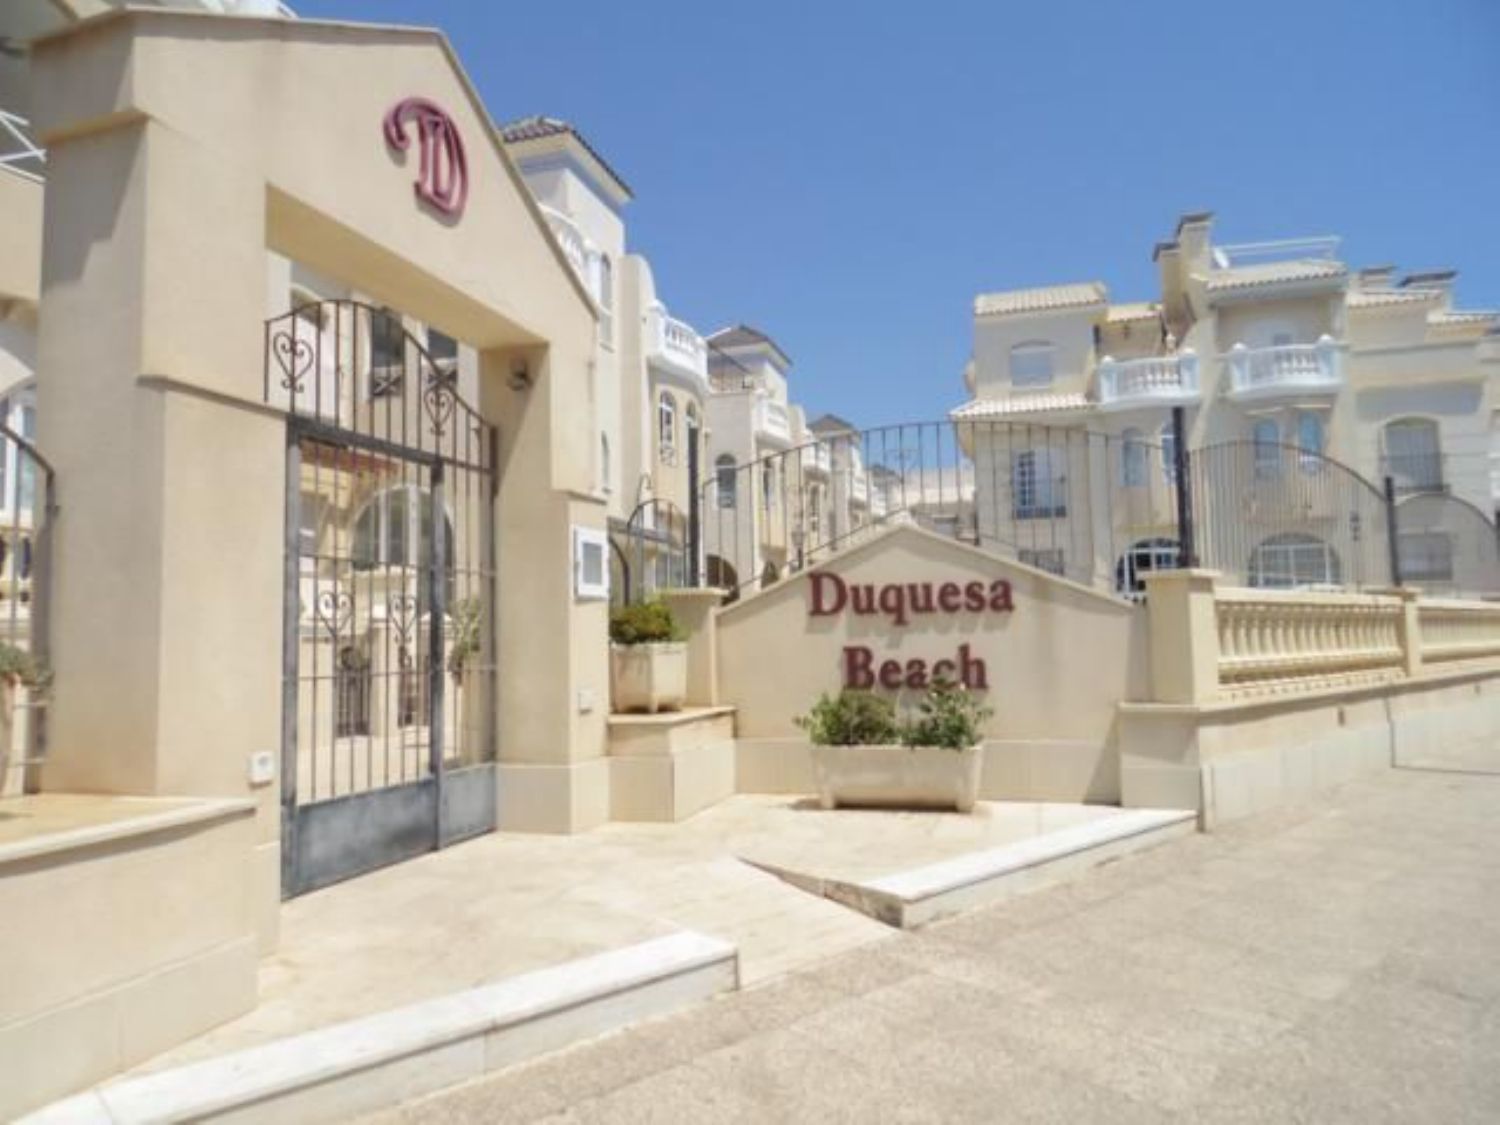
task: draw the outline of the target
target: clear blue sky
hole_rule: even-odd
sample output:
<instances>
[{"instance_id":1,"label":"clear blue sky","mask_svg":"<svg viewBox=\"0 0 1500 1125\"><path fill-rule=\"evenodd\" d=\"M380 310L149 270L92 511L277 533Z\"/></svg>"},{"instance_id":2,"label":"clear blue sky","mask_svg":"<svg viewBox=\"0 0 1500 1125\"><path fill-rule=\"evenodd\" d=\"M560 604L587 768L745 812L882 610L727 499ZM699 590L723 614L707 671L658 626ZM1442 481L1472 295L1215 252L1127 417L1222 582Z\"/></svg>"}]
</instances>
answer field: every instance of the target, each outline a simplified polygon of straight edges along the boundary
<instances>
[{"instance_id":1,"label":"clear blue sky","mask_svg":"<svg viewBox=\"0 0 1500 1125\"><path fill-rule=\"evenodd\" d=\"M443 0L299 0L302 16L441 26L498 120L541 112L572 120L636 190L627 228L633 249L649 256L664 300L703 332L740 320L768 330L793 357L793 396L812 411L835 410L861 425L940 417L963 397L960 370L970 348L970 301L979 291L1102 278L1117 301L1154 297L1150 248L1185 210L1214 210L1218 242L1338 233L1350 263L1458 268L1461 305L1500 308L1500 0L1257 0L1231 3L1077 0L886 3L542 2Z\"/></svg>"}]
</instances>

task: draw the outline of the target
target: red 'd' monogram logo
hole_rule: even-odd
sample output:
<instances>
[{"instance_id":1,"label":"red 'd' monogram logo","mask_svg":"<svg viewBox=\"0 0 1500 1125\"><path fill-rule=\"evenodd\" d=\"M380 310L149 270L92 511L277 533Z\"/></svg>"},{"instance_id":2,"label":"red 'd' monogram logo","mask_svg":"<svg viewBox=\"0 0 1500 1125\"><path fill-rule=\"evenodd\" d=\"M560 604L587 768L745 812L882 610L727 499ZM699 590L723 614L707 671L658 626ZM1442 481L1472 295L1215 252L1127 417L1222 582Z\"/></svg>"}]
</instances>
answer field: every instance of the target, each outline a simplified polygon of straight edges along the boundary
<instances>
[{"instance_id":1,"label":"red 'd' monogram logo","mask_svg":"<svg viewBox=\"0 0 1500 1125\"><path fill-rule=\"evenodd\" d=\"M461 138L451 118L436 104L424 98L410 97L399 102L388 111L382 123L387 144L398 151L405 151L409 144L407 123L415 125L419 143L420 167L414 189L417 196L442 214L456 218L462 213L467 193L467 172L465 152Z\"/></svg>"}]
</instances>

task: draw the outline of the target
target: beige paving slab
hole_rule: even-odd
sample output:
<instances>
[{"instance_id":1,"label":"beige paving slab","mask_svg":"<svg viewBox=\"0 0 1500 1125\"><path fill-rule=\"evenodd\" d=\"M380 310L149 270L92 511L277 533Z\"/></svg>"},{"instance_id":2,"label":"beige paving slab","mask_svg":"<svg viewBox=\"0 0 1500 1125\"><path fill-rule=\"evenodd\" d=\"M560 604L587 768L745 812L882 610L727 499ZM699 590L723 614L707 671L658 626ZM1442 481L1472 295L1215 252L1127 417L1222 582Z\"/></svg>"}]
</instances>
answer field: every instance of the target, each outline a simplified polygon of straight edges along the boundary
<instances>
[{"instance_id":1,"label":"beige paving slab","mask_svg":"<svg viewBox=\"0 0 1500 1125\"><path fill-rule=\"evenodd\" d=\"M1086 878L873 944L649 1027L638 1028L392 1111L382 1122L665 1121L1025 1121L1328 1122L1494 1122L1500 1115L1500 927L1500 777L1399 770L1344 787L1312 804L1247 820L1091 871Z\"/></svg>"},{"instance_id":2,"label":"beige paving slab","mask_svg":"<svg viewBox=\"0 0 1500 1125\"><path fill-rule=\"evenodd\" d=\"M504 834L489 836L293 900L283 907L280 948L261 968L260 1006L247 1016L149 1062L141 1071L155 1071L487 983L685 929L724 939L739 948L742 981L749 986L887 937L889 929L870 918L796 888L744 859L810 864L827 876L868 877L891 874L1119 813L1103 807L994 803L982 805L976 815L851 810L823 811L801 797L741 795L679 824L615 824L575 837Z\"/></svg>"}]
</instances>

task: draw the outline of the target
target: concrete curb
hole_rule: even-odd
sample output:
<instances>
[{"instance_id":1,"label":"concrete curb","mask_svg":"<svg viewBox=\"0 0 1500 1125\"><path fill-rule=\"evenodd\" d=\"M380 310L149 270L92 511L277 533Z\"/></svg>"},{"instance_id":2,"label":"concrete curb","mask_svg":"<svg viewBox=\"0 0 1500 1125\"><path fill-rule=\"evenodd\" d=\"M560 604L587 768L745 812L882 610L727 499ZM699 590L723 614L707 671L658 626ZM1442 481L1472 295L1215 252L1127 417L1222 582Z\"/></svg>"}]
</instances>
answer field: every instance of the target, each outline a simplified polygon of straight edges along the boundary
<instances>
[{"instance_id":1,"label":"concrete curb","mask_svg":"<svg viewBox=\"0 0 1500 1125\"><path fill-rule=\"evenodd\" d=\"M913 929L944 917L1072 878L1092 866L1197 832L1197 812L1180 810L1130 809L1105 819L1089 822L995 848L986 849L862 883L823 879L767 865L758 865L810 893L819 894L899 929Z\"/></svg>"},{"instance_id":2,"label":"concrete curb","mask_svg":"<svg viewBox=\"0 0 1500 1125\"><path fill-rule=\"evenodd\" d=\"M335 1120L376 1110L481 1076L560 1047L695 1003L738 987L738 954L732 944L685 931L167 1071L117 1080L43 1108L21 1120L26 1125L93 1125L192 1121L219 1118L312 1121Z\"/></svg>"}]
</instances>

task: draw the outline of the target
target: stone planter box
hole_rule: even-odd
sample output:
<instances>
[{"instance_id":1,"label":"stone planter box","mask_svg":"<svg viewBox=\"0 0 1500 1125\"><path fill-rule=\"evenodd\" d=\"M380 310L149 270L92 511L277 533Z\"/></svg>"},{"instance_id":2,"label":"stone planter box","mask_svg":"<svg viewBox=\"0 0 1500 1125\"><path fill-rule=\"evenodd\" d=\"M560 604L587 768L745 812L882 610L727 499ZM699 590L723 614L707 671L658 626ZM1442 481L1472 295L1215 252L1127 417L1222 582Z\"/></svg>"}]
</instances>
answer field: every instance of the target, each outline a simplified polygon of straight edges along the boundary
<instances>
[{"instance_id":1,"label":"stone planter box","mask_svg":"<svg viewBox=\"0 0 1500 1125\"><path fill-rule=\"evenodd\" d=\"M977 799L982 758L979 744L960 751L939 747L909 747L898 745L812 746L820 806L828 810L842 805L905 808L952 808L964 813L971 812Z\"/></svg>"},{"instance_id":2,"label":"stone planter box","mask_svg":"<svg viewBox=\"0 0 1500 1125\"><path fill-rule=\"evenodd\" d=\"M687 695L687 646L682 641L633 645L611 645L611 705L614 712L643 712L674 711L682 708Z\"/></svg>"}]
</instances>

